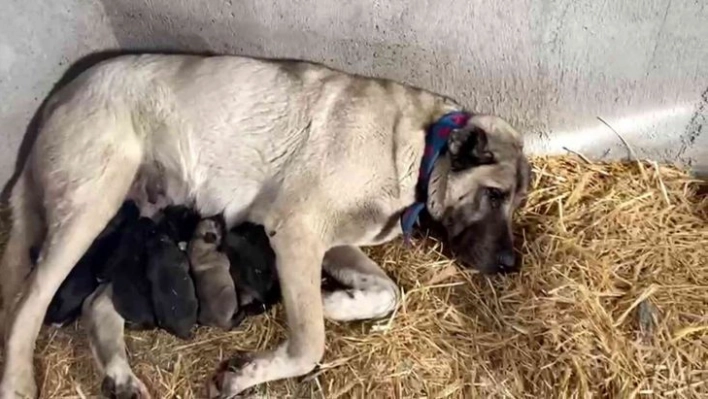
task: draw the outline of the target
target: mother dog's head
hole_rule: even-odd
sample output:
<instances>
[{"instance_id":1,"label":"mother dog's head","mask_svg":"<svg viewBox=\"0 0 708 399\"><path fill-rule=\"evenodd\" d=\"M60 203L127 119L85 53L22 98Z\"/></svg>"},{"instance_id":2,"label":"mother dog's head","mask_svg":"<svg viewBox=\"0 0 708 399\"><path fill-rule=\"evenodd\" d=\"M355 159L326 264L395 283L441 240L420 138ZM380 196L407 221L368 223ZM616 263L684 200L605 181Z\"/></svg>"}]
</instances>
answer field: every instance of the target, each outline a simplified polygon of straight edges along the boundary
<instances>
[{"instance_id":1,"label":"mother dog's head","mask_svg":"<svg viewBox=\"0 0 708 399\"><path fill-rule=\"evenodd\" d=\"M464 263L486 273L517 271L519 267L513 248L512 221L513 212L523 201L527 193L531 171L528 161L523 152L523 140L520 134L505 121L497 117L486 115L476 115L469 119L466 127L452 131L448 141L448 152L438 160L430 178L427 206L430 216L443 227L455 256Z\"/></svg>"}]
</instances>

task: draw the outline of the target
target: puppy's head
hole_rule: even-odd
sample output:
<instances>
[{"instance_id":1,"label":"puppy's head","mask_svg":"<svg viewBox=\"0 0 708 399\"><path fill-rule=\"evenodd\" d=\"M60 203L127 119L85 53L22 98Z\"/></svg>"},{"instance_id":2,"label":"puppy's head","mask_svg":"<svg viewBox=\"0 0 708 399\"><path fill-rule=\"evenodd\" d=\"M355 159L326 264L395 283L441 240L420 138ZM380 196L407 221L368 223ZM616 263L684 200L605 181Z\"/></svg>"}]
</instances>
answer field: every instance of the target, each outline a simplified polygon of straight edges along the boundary
<instances>
[{"instance_id":1,"label":"puppy's head","mask_svg":"<svg viewBox=\"0 0 708 399\"><path fill-rule=\"evenodd\" d=\"M187 206L169 206L162 211L162 218L160 221L160 225L164 232L170 236L176 242L188 241L194 232L197 224L198 224L201 218L200 214Z\"/></svg>"},{"instance_id":2,"label":"puppy's head","mask_svg":"<svg viewBox=\"0 0 708 399\"><path fill-rule=\"evenodd\" d=\"M516 271L520 267L514 252L512 233L512 214L525 198L530 180L530 166L523 152L522 136L505 121L498 117L486 115L476 115L469 120L466 126L452 132L448 141L448 152L436 162L430 181L427 208L431 218L441 226L456 257L466 264L488 273Z\"/></svg>"},{"instance_id":3,"label":"puppy's head","mask_svg":"<svg viewBox=\"0 0 708 399\"><path fill-rule=\"evenodd\" d=\"M219 219L215 217L204 219L197 224L194 235L194 239L202 242L203 244L217 247L221 245L224 229L223 225Z\"/></svg>"}]
</instances>

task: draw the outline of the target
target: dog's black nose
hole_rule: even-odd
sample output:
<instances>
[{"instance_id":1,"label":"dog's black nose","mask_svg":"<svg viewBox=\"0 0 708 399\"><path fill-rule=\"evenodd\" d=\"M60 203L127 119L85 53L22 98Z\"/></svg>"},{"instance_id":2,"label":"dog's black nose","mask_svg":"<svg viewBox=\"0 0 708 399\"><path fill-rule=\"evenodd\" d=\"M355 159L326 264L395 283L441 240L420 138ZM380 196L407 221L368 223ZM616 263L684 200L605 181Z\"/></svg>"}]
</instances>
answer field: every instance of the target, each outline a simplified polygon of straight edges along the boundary
<instances>
[{"instance_id":1,"label":"dog's black nose","mask_svg":"<svg viewBox=\"0 0 708 399\"><path fill-rule=\"evenodd\" d=\"M503 272L513 271L516 267L516 259L513 251L504 251L500 253L497 258L499 270Z\"/></svg>"}]
</instances>

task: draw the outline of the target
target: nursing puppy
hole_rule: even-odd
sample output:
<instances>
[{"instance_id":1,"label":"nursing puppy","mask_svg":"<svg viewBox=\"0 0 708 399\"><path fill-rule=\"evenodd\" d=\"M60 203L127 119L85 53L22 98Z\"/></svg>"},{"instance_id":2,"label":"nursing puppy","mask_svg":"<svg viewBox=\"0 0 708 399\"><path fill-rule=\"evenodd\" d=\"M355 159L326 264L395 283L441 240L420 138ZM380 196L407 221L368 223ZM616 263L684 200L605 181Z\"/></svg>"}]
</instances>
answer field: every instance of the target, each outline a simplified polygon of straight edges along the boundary
<instances>
[{"instance_id":1,"label":"nursing puppy","mask_svg":"<svg viewBox=\"0 0 708 399\"><path fill-rule=\"evenodd\" d=\"M98 286L98 277L102 275L107 264L114 254L120 243L122 230L125 226L138 218L139 211L133 202L126 202L103 230L62 283L49 305L45 319L45 323L50 324L63 325L72 321L81 313L81 304ZM39 253L30 255L35 263Z\"/></svg>"},{"instance_id":2,"label":"nursing puppy","mask_svg":"<svg viewBox=\"0 0 708 399\"><path fill-rule=\"evenodd\" d=\"M10 196L13 226L0 268L5 318L4 366L0 389L0 398L36 397L32 350L47 308L58 287L125 200L135 191L133 185L143 181L168 203L191 206L201 214L224 214L228 228L245 221L263 225L275 254L277 273L289 328L288 339L269 352L240 353L223 363L209 382L209 398L230 398L256 384L305 374L314 368L325 352L325 317L341 321L379 318L391 313L399 301L397 285L359 247L384 243L410 231L424 208L444 229L456 258L487 273L514 271L519 267L512 240L512 215L526 194L529 172L521 134L499 117L471 113L447 97L390 81L356 76L308 62L264 60L236 56L128 55L106 61L86 71L47 99L39 123L39 132ZM320 284L322 269L350 288L322 294ZM29 248L39 244L44 249L36 267L30 274Z\"/></svg>"},{"instance_id":3,"label":"nursing puppy","mask_svg":"<svg viewBox=\"0 0 708 399\"><path fill-rule=\"evenodd\" d=\"M227 330L232 328L234 315L238 309L238 302L234 282L229 272L230 265L228 257L223 253L219 251L224 232L222 222L213 217L200 221L188 248L190 264L199 304L198 321L202 325L219 327Z\"/></svg>"},{"instance_id":4,"label":"nursing puppy","mask_svg":"<svg viewBox=\"0 0 708 399\"><path fill-rule=\"evenodd\" d=\"M115 250L101 255L109 259L106 268L98 277L98 281L111 283L113 288L111 297L115 308L130 329L149 329L158 326L182 338L188 337L192 324L192 310L195 300L191 286L191 279L185 266L187 257L179 250L178 242L192 233L199 215L187 208L170 206L153 216L159 220L159 224L148 218L130 219L119 227L120 243ZM138 214L131 210L133 217Z\"/></svg>"},{"instance_id":5,"label":"nursing puppy","mask_svg":"<svg viewBox=\"0 0 708 399\"><path fill-rule=\"evenodd\" d=\"M182 205L178 206L170 205L163 209L158 215L160 227L173 241L175 241L182 250L186 251L188 244L192 237L197 225L201 219L200 214L191 208Z\"/></svg>"},{"instance_id":6,"label":"nursing puppy","mask_svg":"<svg viewBox=\"0 0 708 399\"><path fill-rule=\"evenodd\" d=\"M189 272L190 267L187 255L183 252L172 238L167 230L162 225L157 228L149 231L145 244L147 253L146 277L150 284L152 302L156 323L159 327L180 338L187 339L191 337L193 328L197 320L198 303L192 279Z\"/></svg>"},{"instance_id":7,"label":"nursing puppy","mask_svg":"<svg viewBox=\"0 0 708 399\"><path fill-rule=\"evenodd\" d=\"M270 244L269 239L262 225L245 222L229 230L224 240L223 249L228 256L230 264L230 273L235 284L238 295L239 305L244 315L257 315L263 313L280 301L280 290L275 262L275 254Z\"/></svg>"},{"instance_id":8,"label":"nursing puppy","mask_svg":"<svg viewBox=\"0 0 708 399\"><path fill-rule=\"evenodd\" d=\"M127 326L132 329L150 329L156 327L151 284L147 277L147 268L148 254L146 245L147 241L154 237L157 227L151 219L142 217L136 220L128 222L121 231L121 238L120 243L108 264L105 272L99 277L100 281L110 283L113 287L111 298L113 305L116 310L126 322Z\"/></svg>"}]
</instances>

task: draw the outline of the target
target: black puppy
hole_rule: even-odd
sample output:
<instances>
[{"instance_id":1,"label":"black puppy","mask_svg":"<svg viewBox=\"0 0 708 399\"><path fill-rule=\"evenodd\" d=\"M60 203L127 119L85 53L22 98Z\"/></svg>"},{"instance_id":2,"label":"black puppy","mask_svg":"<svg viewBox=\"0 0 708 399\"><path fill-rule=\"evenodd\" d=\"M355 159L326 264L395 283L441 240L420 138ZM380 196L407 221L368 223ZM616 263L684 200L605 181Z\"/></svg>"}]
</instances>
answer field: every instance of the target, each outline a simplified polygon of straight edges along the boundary
<instances>
[{"instance_id":1,"label":"black puppy","mask_svg":"<svg viewBox=\"0 0 708 399\"><path fill-rule=\"evenodd\" d=\"M230 272L234 281L239 297L239 312L234 316L233 325L237 326L245 316L254 316L265 312L274 305L280 302L281 294L276 266L276 257L264 227L253 223L245 222L231 229L224 240L222 249L230 259ZM322 275L322 289L327 292L349 288L332 277L323 270Z\"/></svg>"},{"instance_id":2,"label":"black puppy","mask_svg":"<svg viewBox=\"0 0 708 399\"><path fill-rule=\"evenodd\" d=\"M246 315L255 315L263 313L272 306L280 301L281 295L275 263L275 254L271 246L266 232L263 226L246 222L231 229L224 238L222 250L227 254L230 262L230 270L239 298L239 314L235 315L237 320Z\"/></svg>"},{"instance_id":3,"label":"black puppy","mask_svg":"<svg viewBox=\"0 0 708 399\"><path fill-rule=\"evenodd\" d=\"M147 278L146 271L148 256L146 245L146 241L155 235L157 226L151 219L142 217L123 226L119 247L114 253L104 272L99 275L99 280L111 282L113 286L112 293L113 305L121 316L125 319L127 327L134 329L147 329L154 328L156 324L152 301L151 285Z\"/></svg>"},{"instance_id":4,"label":"black puppy","mask_svg":"<svg viewBox=\"0 0 708 399\"><path fill-rule=\"evenodd\" d=\"M150 284L153 307L157 324L161 328L183 339L191 338L191 331L197 320L198 304L194 284L189 273L190 266L187 254L178 247L178 240L183 231L186 237L192 236L193 228L189 211L173 213L167 212L156 229L152 230L146 240L147 260L147 278Z\"/></svg>"},{"instance_id":5,"label":"black puppy","mask_svg":"<svg viewBox=\"0 0 708 399\"><path fill-rule=\"evenodd\" d=\"M179 245L180 249L185 251L187 244L191 239L197 225L200 221L201 217L199 213L188 207L180 205L176 206L172 205L167 207L161 211L160 229Z\"/></svg>"},{"instance_id":6,"label":"black puppy","mask_svg":"<svg viewBox=\"0 0 708 399\"><path fill-rule=\"evenodd\" d=\"M120 315L125 319L127 327L133 329L150 329L157 325L182 338L186 338L196 321L196 298L191 278L188 273L188 258L180 249L178 243L188 241L200 219L199 213L183 206L171 206L162 211L159 225L148 218L139 218L139 211L133 201L125 203L65 280L51 303L46 318L46 323L63 324L76 318L81 310L81 304L96 288L100 282L111 282L113 286L113 304ZM35 247L29 251L34 263L39 255Z\"/></svg>"},{"instance_id":7,"label":"black puppy","mask_svg":"<svg viewBox=\"0 0 708 399\"><path fill-rule=\"evenodd\" d=\"M80 314L82 302L98 287L97 275L103 273L107 261L116 250L121 240L121 232L126 224L138 219L139 211L136 205L131 202L126 202L98 236L61 285L51 302L45 316L45 323L62 325L72 321ZM31 248L31 255L32 263L35 263L39 254L37 248Z\"/></svg>"}]
</instances>

